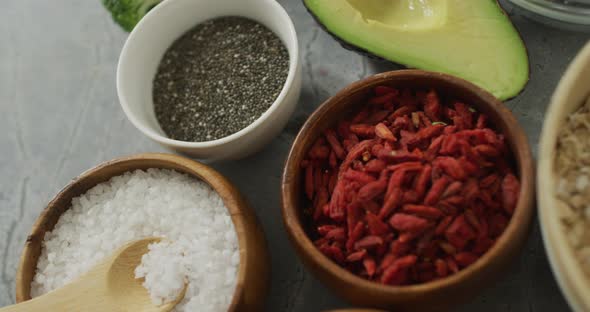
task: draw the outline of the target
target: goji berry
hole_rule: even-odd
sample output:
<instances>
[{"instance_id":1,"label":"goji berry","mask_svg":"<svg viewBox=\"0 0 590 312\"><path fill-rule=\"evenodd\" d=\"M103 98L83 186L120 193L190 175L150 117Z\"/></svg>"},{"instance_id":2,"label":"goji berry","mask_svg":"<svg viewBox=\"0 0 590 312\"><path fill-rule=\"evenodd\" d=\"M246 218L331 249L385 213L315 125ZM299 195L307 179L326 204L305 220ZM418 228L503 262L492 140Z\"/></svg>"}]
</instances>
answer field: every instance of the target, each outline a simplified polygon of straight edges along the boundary
<instances>
[{"instance_id":1,"label":"goji berry","mask_svg":"<svg viewBox=\"0 0 590 312\"><path fill-rule=\"evenodd\" d=\"M346 243L346 248L348 251L352 250L354 245L361 237L363 233L364 229L364 225L363 223L359 221L352 229L353 230L349 231L348 239Z\"/></svg>"},{"instance_id":2,"label":"goji berry","mask_svg":"<svg viewBox=\"0 0 590 312\"><path fill-rule=\"evenodd\" d=\"M389 163L395 163L415 161L420 161L424 158L420 156L413 153L410 153L406 151L390 151L390 152L382 150L379 154L378 157L383 160Z\"/></svg>"},{"instance_id":3,"label":"goji berry","mask_svg":"<svg viewBox=\"0 0 590 312\"><path fill-rule=\"evenodd\" d=\"M504 208L509 215L513 214L515 208L518 200L520 188L519 182L513 174L507 174L504 178L502 182L502 200Z\"/></svg>"},{"instance_id":4,"label":"goji berry","mask_svg":"<svg viewBox=\"0 0 590 312\"><path fill-rule=\"evenodd\" d=\"M371 277L375 274L376 268L376 264L375 260L371 257L369 256L365 256L363 260L363 265L366 271L368 276Z\"/></svg>"},{"instance_id":5,"label":"goji berry","mask_svg":"<svg viewBox=\"0 0 590 312\"><path fill-rule=\"evenodd\" d=\"M418 107L416 106L411 105L407 106L403 106L394 111L388 118L390 120L394 120L398 117L399 117L410 114L418 109Z\"/></svg>"},{"instance_id":6,"label":"goji berry","mask_svg":"<svg viewBox=\"0 0 590 312\"><path fill-rule=\"evenodd\" d=\"M438 244L441 249L446 253L450 255L452 255L456 253L456 248L451 244L445 241L440 241Z\"/></svg>"},{"instance_id":7,"label":"goji berry","mask_svg":"<svg viewBox=\"0 0 590 312\"><path fill-rule=\"evenodd\" d=\"M454 255L454 258L457 264L462 267L465 267L475 262L478 258L478 256L472 253L468 252L462 252Z\"/></svg>"},{"instance_id":8,"label":"goji berry","mask_svg":"<svg viewBox=\"0 0 590 312\"><path fill-rule=\"evenodd\" d=\"M433 182L433 184L431 188L427 194L424 203L427 205L432 205L436 204L439 199L443 194L449 182L450 182L449 179L444 176Z\"/></svg>"},{"instance_id":9,"label":"goji berry","mask_svg":"<svg viewBox=\"0 0 590 312\"><path fill-rule=\"evenodd\" d=\"M344 149L340 143L340 142L336 136L336 132L334 130L330 129L328 130L327 130L325 135L328 142L339 159L344 159L345 157L345 153Z\"/></svg>"},{"instance_id":10,"label":"goji berry","mask_svg":"<svg viewBox=\"0 0 590 312\"><path fill-rule=\"evenodd\" d=\"M440 156L442 157L437 157L434 161L434 166L438 166L448 175L454 179L461 180L465 179L466 175L464 169L458 161L457 159L450 157Z\"/></svg>"},{"instance_id":11,"label":"goji berry","mask_svg":"<svg viewBox=\"0 0 590 312\"><path fill-rule=\"evenodd\" d=\"M364 172L357 171L352 169L348 169L344 174L343 177L345 179L358 182L362 185L363 184L368 184L377 180L371 175Z\"/></svg>"},{"instance_id":12,"label":"goji berry","mask_svg":"<svg viewBox=\"0 0 590 312\"><path fill-rule=\"evenodd\" d=\"M478 129L482 129L486 128L487 124L487 119L486 115L480 114L478 117L476 124L476 128Z\"/></svg>"},{"instance_id":13,"label":"goji berry","mask_svg":"<svg viewBox=\"0 0 590 312\"><path fill-rule=\"evenodd\" d=\"M390 93L392 93L396 95L399 95L399 90L391 87L385 86L376 86L374 92L375 90L376 95L382 95Z\"/></svg>"},{"instance_id":14,"label":"goji berry","mask_svg":"<svg viewBox=\"0 0 590 312\"><path fill-rule=\"evenodd\" d=\"M386 175L384 175L376 181L365 184L358 192L358 199L362 201L369 201L385 192L387 185Z\"/></svg>"},{"instance_id":15,"label":"goji berry","mask_svg":"<svg viewBox=\"0 0 590 312\"><path fill-rule=\"evenodd\" d=\"M407 173L415 171L420 171L424 166L421 162L415 161L410 161L402 163L401 163L394 165L390 165L386 167L390 171L403 171L404 176ZM401 186L401 182L397 186Z\"/></svg>"},{"instance_id":16,"label":"goji berry","mask_svg":"<svg viewBox=\"0 0 590 312\"><path fill-rule=\"evenodd\" d=\"M367 255L367 251L365 250L361 250L356 252L351 253L346 257L346 261L351 262L355 262L363 260L363 258Z\"/></svg>"},{"instance_id":17,"label":"goji berry","mask_svg":"<svg viewBox=\"0 0 590 312\"><path fill-rule=\"evenodd\" d=\"M413 190L408 190L404 192L402 199L402 203L405 204L413 204L418 202L419 198L417 193Z\"/></svg>"},{"instance_id":18,"label":"goji berry","mask_svg":"<svg viewBox=\"0 0 590 312\"><path fill-rule=\"evenodd\" d=\"M389 191L385 197L385 199L384 204L380 211L378 216L383 219L387 217L401 204L402 200L403 193L401 189L399 188L394 188L390 193Z\"/></svg>"},{"instance_id":19,"label":"goji berry","mask_svg":"<svg viewBox=\"0 0 590 312\"><path fill-rule=\"evenodd\" d=\"M367 124L352 124L350 127L350 131L360 137L373 137L375 134L375 127L371 125Z\"/></svg>"},{"instance_id":20,"label":"goji berry","mask_svg":"<svg viewBox=\"0 0 590 312\"><path fill-rule=\"evenodd\" d=\"M464 215L461 215L454 219L454 220L449 227L445 230L445 236L449 242L453 245L458 249L462 250L466 245L469 241L475 238L475 232L471 227L466 221Z\"/></svg>"},{"instance_id":21,"label":"goji berry","mask_svg":"<svg viewBox=\"0 0 590 312\"><path fill-rule=\"evenodd\" d=\"M436 125L431 125L427 127L420 129L417 133L413 139L409 140L408 144L412 145L424 140L428 140L434 137L438 136L442 133L444 129L443 125L438 124Z\"/></svg>"},{"instance_id":22,"label":"goji berry","mask_svg":"<svg viewBox=\"0 0 590 312\"><path fill-rule=\"evenodd\" d=\"M324 145L316 145L309 151L310 158L315 159L325 159L329 157L330 152L330 148Z\"/></svg>"},{"instance_id":23,"label":"goji berry","mask_svg":"<svg viewBox=\"0 0 590 312\"><path fill-rule=\"evenodd\" d=\"M369 100L369 104L373 104L373 105L377 104L381 104L382 105L393 100L398 95L397 92L393 92L381 93L381 96L379 93L376 88L375 92L376 92L378 96L374 97Z\"/></svg>"},{"instance_id":24,"label":"goji berry","mask_svg":"<svg viewBox=\"0 0 590 312\"><path fill-rule=\"evenodd\" d=\"M454 195L460 192L462 188L463 184L463 183L458 181L454 181L447 186L441 197L444 198Z\"/></svg>"},{"instance_id":25,"label":"goji berry","mask_svg":"<svg viewBox=\"0 0 590 312\"><path fill-rule=\"evenodd\" d=\"M453 220L453 216L446 216L439 222L435 230L435 234L438 235L442 235L446 230Z\"/></svg>"},{"instance_id":26,"label":"goji berry","mask_svg":"<svg viewBox=\"0 0 590 312\"><path fill-rule=\"evenodd\" d=\"M404 283L406 279L406 269L412 266L416 263L417 259L416 255L408 255L393 261L393 262L389 267L385 269L381 278L381 282L384 284L400 285Z\"/></svg>"},{"instance_id":27,"label":"goji berry","mask_svg":"<svg viewBox=\"0 0 590 312\"><path fill-rule=\"evenodd\" d=\"M425 194L429 182L431 178L432 168L430 165L425 165L422 169L420 173L416 178L414 188L419 199L423 198Z\"/></svg>"},{"instance_id":28,"label":"goji berry","mask_svg":"<svg viewBox=\"0 0 590 312\"><path fill-rule=\"evenodd\" d=\"M389 221L390 225L395 229L401 232L409 232L413 233L422 231L429 227L429 222L425 219L411 215L403 213L395 213Z\"/></svg>"},{"instance_id":29,"label":"goji berry","mask_svg":"<svg viewBox=\"0 0 590 312\"><path fill-rule=\"evenodd\" d=\"M370 235L364 237L360 239L354 244L354 248L357 250L366 249L371 249L383 244L383 239L378 236Z\"/></svg>"},{"instance_id":30,"label":"goji berry","mask_svg":"<svg viewBox=\"0 0 590 312\"><path fill-rule=\"evenodd\" d=\"M387 165L385 161L378 159L372 159L364 166L365 170L366 171L372 173L379 173L383 171L386 167Z\"/></svg>"},{"instance_id":31,"label":"goji berry","mask_svg":"<svg viewBox=\"0 0 590 312\"><path fill-rule=\"evenodd\" d=\"M447 264L444 260L440 259L436 259L434 263L435 263L437 275L440 277L446 277L448 274L448 269Z\"/></svg>"},{"instance_id":32,"label":"goji berry","mask_svg":"<svg viewBox=\"0 0 590 312\"><path fill-rule=\"evenodd\" d=\"M367 212L369 212L375 214L379 213L381 206L380 204L373 200L369 201L363 201L359 202L362 208Z\"/></svg>"},{"instance_id":33,"label":"goji berry","mask_svg":"<svg viewBox=\"0 0 590 312\"><path fill-rule=\"evenodd\" d=\"M362 153L366 151L368 149L374 144L374 140L366 140L361 142L360 142L353 147L349 152L346 157L341 164L339 170L339 174L343 174L344 171L349 168L353 161L355 160L362 155Z\"/></svg>"},{"instance_id":34,"label":"goji berry","mask_svg":"<svg viewBox=\"0 0 590 312\"><path fill-rule=\"evenodd\" d=\"M402 211L406 213L412 214L417 216L429 219L437 219L443 216L443 214L438 208L423 205L419 205L407 204L402 207Z\"/></svg>"},{"instance_id":35,"label":"goji berry","mask_svg":"<svg viewBox=\"0 0 590 312\"><path fill-rule=\"evenodd\" d=\"M314 217L313 215L314 220L318 220L321 216L323 214L323 210L324 206L328 203L329 197L328 191L327 191L325 187L322 186L319 190L317 195L316 198L316 202L314 210Z\"/></svg>"},{"instance_id":36,"label":"goji berry","mask_svg":"<svg viewBox=\"0 0 590 312\"><path fill-rule=\"evenodd\" d=\"M383 110L374 113L367 117L364 122L373 126L386 119L387 117L390 113L391 112L387 110Z\"/></svg>"},{"instance_id":37,"label":"goji berry","mask_svg":"<svg viewBox=\"0 0 590 312\"><path fill-rule=\"evenodd\" d=\"M343 263L345 259L342 250L335 246L332 245L328 246L320 247L320 251L321 251L326 255L334 260L339 263Z\"/></svg>"},{"instance_id":38,"label":"goji berry","mask_svg":"<svg viewBox=\"0 0 590 312\"><path fill-rule=\"evenodd\" d=\"M338 165L338 161L336 157L337 157L334 151L333 150L330 154L328 163L331 168L336 168Z\"/></svg>"},{"instance_id":39,"label":"goji berry","mask_svg":"<svg viewBox=\"0 0 590 312\"><path fill-rule=\"evenodd\" d=\"M375 126L375 133L377 137L381 138L386 140L395 142L397 140L389 128L384 124L380 123Z\"/></svg>"},{"instance_id":40,"label":"goji berry","mask_svg":"<svg viewBox=\"0 0 590 312\"><path fill-rule=\"evenodd\" d=\"M435 90L431 90L426 94L424 106L424 111L428 117L432 120L437 121L442 119L441 112L442 114L442 107L440 104L439 99L437 94Z\"/></svg>"},{"instance_id":41,"label":"goji berry","mask_svg":"<svg viewBox=\"0 0 590 312\"><path fill-rule=\"evenodd\" d=\"M420 128L423 128L432 126L433 124L432 120L423 112L422 111L418 111L417 114L420 120ZM439 124L435 124L437 125L441 125L440 122Z\"/></svg>"},{"instance_id":42,"label":"goji berry","mask_svg":"<svg viewBox=\"0 0 590 312\"><path fill-rule=\"evenodd\" d=\"M325 234L325 238L330 239L336 241L345 241L346 239L345 230L342 228L338 227L331 230Z\"/></svg>"},{"instance_id":43,"label":"goji berry","mask_svg":"<svg viewBox=\"0 0 590 312\"><path fill-rule=\"evenodd\" d=\"M388 227L387 224L382 221L379 217L372 213L367 213L365 217L367 222L367 226L368 230L371 235L384 235L390 232Z\"/></svg>"},{"instance_id":44,"label":"goji berry","mask_svg":"<svg viewBox=\"0 0 590 312\"><path fill-rule=\"evenodd\" d=\"M393 128L401 130L402 129L407 129L410 123L410 121L408 117L406 116L401 116L396 118L395 118L393 122Z\"/></svg>"},{"instance_id":45,"label":"goji berry","mask_svg":"<svg viewBox=\"0 0 590 312\"><path fill-rule=\"evenodd\" d=\"M369 113L369 111L365 109L359 112L352 118L351 123L354 124L362 122L368 117Z\"/></svg>"},{"instance_id":46,"label":"goji berry","mask_svg":"<svg viewBox=\"0 0 590 312\"><path fill-rule=\"evenodd\" d=\"M497 157L500 153L500 151L493 146L488 144L482 144L474 147L473 150L479 154L480 155L488 157Z\"/></svg>"}]
</instances>

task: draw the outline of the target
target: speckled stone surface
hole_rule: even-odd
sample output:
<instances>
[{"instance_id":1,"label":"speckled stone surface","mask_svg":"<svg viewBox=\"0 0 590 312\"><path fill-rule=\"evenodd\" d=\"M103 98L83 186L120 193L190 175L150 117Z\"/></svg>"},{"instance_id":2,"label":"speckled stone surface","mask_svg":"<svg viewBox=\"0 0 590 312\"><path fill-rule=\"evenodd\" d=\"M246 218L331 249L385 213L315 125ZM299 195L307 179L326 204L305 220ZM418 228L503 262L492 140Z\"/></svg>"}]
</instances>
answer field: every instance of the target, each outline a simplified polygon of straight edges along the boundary
<instances>
[{"instance_id":1,"label":"speckled stone surface","mask_svg":"<svg viewBox=\"0 0 590 312\"><path fill-rule=\"evenodd\" d=\"M127 121L118 103L115 86L115 73L118 56L127 34L115 25L97 0L1 0L0 6L0 307L14 301L14 277L21 249L32 224L46 203L72 178L81 172L103 161L119 156L143 152L160 152L165 150L142 135ZM279 190L280 176L284 160L297 131L310 113L324 100L349 83L377 72L396 68L390 65L376 63L344 49L316 25L299 0L280 0L294 21L299 36L304 72L304 85L298 108L283 133L258 154L243 160L213 165L237 185L252 204L266 232L272 257L272 283L267 302L267 311L317 311L330 308L347 307L346 303L338 298L305 270L287 239L281 220ZM531 64L531 79L523 93L507 103L528 134L532 147L536 150L544 112L552 92L566 66L590 35L552 29L524 18L520 12L503 2L529 48ZM567 306L552 276L537 224L523 252L515 255L512 267L496 284L456 311L568 311Z\"/></svg>"}]
</instances>

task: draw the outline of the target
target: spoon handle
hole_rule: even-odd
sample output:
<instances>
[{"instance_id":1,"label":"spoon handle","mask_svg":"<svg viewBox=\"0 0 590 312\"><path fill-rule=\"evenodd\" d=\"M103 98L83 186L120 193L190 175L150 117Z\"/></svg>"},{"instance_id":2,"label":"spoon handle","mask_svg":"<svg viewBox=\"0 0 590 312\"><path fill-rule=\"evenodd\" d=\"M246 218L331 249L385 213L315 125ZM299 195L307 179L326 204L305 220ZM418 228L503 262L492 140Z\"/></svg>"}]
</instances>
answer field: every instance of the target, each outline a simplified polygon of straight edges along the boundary
<instances>
[{"instance_id":1,"label":"spoon handle","mask_svg":"<svg viewBox=\"0 0 590 312\"><path fill-rule=\"evenodd\" d=\"M80 296L78 292L64 291L68 289L59 289L41 296L13 305L1 308L0 307L0 312L15 312L58 311L88 311L81 305L81 301L78 297L76 301L76 296Z\"/></svg>"},{"instance_id":2,"label":"spoon handle","mask_svg":"<svg viewBox=\"0 0 590 312\"><path fill-rule=\"evenodd\" d=\"M76 281L62 287L32 299L10 306L0 308L0 312L33 312L64 311L62 312L75 311L96 312L103 311L118 311L109 301L105 300L102 292L96 289L98 282L94 283L88 283Z\"/></svg>"},{"instance_id":3,"label":"spoon handle","mask_svg":"<svg viewBox=\"0 0 590 312\"><path fill-rule=\"evenodd\" d=\"M0 312L21 312L46 311L50 311L63 309L63 307L59 305L55 304L55 301L48 302L48 300L44 300L41 297L33 299L17 304L0 308Z\"/></svg>"}]
</instances>

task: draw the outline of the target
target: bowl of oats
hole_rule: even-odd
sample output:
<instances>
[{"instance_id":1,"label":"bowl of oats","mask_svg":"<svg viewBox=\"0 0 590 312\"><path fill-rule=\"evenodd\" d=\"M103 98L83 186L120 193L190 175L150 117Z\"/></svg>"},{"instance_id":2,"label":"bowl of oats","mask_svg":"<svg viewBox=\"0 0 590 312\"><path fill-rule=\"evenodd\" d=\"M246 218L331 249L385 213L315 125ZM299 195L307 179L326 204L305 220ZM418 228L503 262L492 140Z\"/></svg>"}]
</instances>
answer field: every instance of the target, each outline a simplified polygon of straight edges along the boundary
<instances>
[{"instance_id":1,"label":"bowl of oats","mask_svg":"<svg viewBox=\"0 0 590 312\"><path fill-rule=\"evenodd\" d=\"M552 269L560 287L573 311L590 311L590 139L590 83L590 41L570 65L560 82L553 96L545 118L539 148L539 157L537 177L539 217L544 243Z\"/></svg>"}]
</instances>

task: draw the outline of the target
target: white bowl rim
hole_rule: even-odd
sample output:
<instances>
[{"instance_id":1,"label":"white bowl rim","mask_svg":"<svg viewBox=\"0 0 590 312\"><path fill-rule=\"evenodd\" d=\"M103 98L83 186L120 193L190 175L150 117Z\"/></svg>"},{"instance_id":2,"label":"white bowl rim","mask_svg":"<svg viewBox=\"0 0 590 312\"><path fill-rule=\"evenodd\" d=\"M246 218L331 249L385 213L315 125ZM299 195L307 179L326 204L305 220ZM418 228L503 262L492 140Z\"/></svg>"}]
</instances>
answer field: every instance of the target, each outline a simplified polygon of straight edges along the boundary
<instances>
[{"instance_id":1,"label":"white bowl rim","mask_svg":"<svg viewBox=\"0 0 590 312\"><path fill-rule=\"evenodd\" d=\"M128 58L130 54L128 44L136 37L138 32L142 31L143 25L150 22L158 12L176 0L168 0L159 4L148 12L133 29L126 41L122 50L117 68L116 77L117 93L122 108L125 114L134 126L150 138L159 143L169 146L179 148L208 148L220 146L237 140L253 130L269 119L269 118L285 100L295 80L299 65L299 47L296 30L292 21L285 9L276 0L257 0L276 11L286 23L288 29L290 42L294 44L292 51L284 42L285 47L289 53L289 72L281 91L275 100L265 112L253 122L246 127L230 135L215 140L198 142L193 142L177 140L161 135L138 120L128 107L127 101L123 91L122 82L120 78L121 74L122 60Z\"/></svg>"},{"instance_id":2,"label":"white bowl rim","mask_svg":"<svg viewBox=\"0 0 590 312\"><path fill-rule=\"evenodd\" d=\"M590 42L588 42L568 67L552 97L551 102L546 112L539 147L539 158L537 180L537 192L539 211L539 221L544 244L553 273L562 292L571 308L575 311L583 311L590 307L589 297L585 299L584 293L578 286L585 284L586 288L589 285L572 249L567 242L565 234L559 223L559 217L556 210L558 204L553 191L556 182L550 178L553 174L553 166L556 137L555 127L561 122L560 113L563 109L562 100L571 90L584 66L590 66Z\"/></svg>"}]
</instances>

